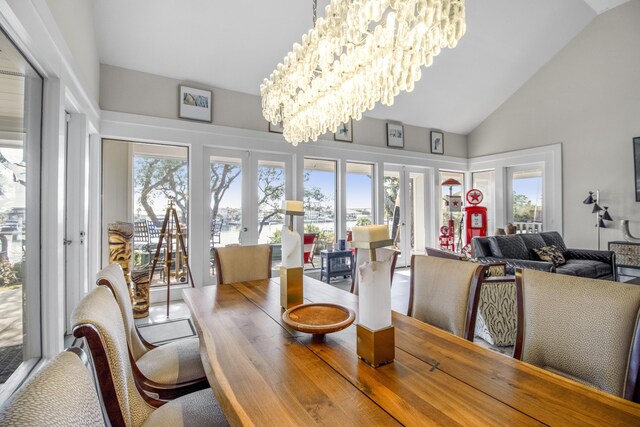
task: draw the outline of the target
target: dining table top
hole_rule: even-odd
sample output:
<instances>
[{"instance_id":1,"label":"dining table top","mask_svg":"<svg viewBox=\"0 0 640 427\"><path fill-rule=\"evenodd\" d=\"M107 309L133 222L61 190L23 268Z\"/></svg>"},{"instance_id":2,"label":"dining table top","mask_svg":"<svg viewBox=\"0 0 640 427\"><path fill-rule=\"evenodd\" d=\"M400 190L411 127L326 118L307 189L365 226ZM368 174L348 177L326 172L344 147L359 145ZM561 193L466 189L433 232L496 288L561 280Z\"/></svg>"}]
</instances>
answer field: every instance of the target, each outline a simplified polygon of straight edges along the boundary
<instances>
[{"instance_id":1,"label":"dining table top","mask_svg":"<svg viewBox=\"0 0 640 427\"><path fill-rule=\"evenodd\" d=\"M397 312L391 313L395 331L395 362L374 369L357 358L356 351L356 325L320 338L289 328L281 318L279 278L274 278L183 290L184 298L191 311L200 339L203 364L213 391L231 425L366 425L640 425L640 405L580 384L477 345L432 326ZM357 311L357 296L304 276L304 302L327 302L343 305Z\"/></svg>"}]
</instances>

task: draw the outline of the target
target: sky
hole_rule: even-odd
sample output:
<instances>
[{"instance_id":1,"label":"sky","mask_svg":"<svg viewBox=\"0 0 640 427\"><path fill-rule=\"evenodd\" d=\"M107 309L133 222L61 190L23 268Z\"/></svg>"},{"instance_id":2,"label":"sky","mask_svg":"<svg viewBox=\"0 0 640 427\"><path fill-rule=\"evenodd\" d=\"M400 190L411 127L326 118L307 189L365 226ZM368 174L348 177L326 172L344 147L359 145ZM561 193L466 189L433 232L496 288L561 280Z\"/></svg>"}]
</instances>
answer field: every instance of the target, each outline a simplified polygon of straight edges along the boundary
<instances>
[{"instance_id":1,"label":"sky","mask_svg":"<svg viewBox=\"0 0 640 427\"><path fill-rule=\"evenodd\" d=\"M533 177L531 178L523 178L517 179L513 181L513 190L518 194L523 194L535 205L537 200L538 205L542 205L542 177Z\"/></svg>"}]
</instances>

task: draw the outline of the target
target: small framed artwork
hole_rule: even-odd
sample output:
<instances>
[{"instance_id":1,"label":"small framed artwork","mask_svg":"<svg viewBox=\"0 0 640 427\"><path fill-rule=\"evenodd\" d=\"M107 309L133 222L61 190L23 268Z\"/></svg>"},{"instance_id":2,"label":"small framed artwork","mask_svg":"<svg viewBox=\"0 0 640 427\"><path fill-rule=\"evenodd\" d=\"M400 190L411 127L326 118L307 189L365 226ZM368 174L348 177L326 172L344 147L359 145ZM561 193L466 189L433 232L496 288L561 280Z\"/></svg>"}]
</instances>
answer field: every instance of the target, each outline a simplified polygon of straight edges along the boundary
<instances>
[{"instance_id":1,"label":"small framed artwork","mask_svg":"<svg viewBox=\"0 0 640 427\"><path fill-rule=\"evenodd\" d=\"M283 133L283 129L282 122L281 122L276 125L274 125L270 122L268 123L269 127L269 132L282 134Z\"/></svg>"},{"instance_id":2,"label":"small framed artwork","mask_svg":"<svg viewBox=\"0 0 640 427\"><path fill-rule=\"evenodd\" d=\"M387 128L387 144L389 147L404 148L404 134L403 125L401 124L387 122L386 126Z\"/></svg>"},{"instance_id":3,"label":"small framed artwork","mask_svg":"<svg viewBox=\"0 0 640 427\"><path fill-rule=\"evenodd\" d=\"M431 153L436 154L444 154L444 136L442 132L435 131L431 131L430 135L431 137Z\"/></svg>"},{"instance_id":4,"label":"small framed artwork","mask_svg":"<svg viewBox=\"0 0 640 427\"><path fill-rule=\"evenodd\" d=\"M179 117L194 120L212 122L212 92L210 91L198 89L182 85L179 85Z\"/></svg>"},{"instance_id":5,"label":"small framed artwork","mask_svg":"<svg viewBox=\"0 0 640 427\"><path fill-rule=\"evenodd\" d=\"M352 120L350 119L347 123L343 123L339 126L337 131L334 135L334 140L339 141L349 142L353 142L353 135Z\"/></svg>"}]
</instances>

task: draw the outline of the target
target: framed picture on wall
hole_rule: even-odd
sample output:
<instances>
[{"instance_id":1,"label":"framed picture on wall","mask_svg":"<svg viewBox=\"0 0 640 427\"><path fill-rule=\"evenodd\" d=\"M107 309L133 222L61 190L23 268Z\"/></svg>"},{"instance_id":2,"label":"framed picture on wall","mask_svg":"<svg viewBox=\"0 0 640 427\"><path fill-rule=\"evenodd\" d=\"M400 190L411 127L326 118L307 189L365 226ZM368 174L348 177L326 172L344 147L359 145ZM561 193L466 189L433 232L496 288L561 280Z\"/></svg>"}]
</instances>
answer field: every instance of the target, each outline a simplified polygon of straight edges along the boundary
<instances>
[{"instance_id":1,"label":"framed picture on wall","mask_svg":"<svg viewBox=\"0 0 640 427\"><path fill-rule=\"evenodd\" d=\"M270 121L268 124L269 128L269 132L282 134L283 133L283 129L282 122L281 122L276 125L273 125Z\"/></svg>"},{"instance_id":2,"label":"framed picture on wall","mask_svg":"<svg viewBox=\"0 0 640 427\"><path fill-rule=\"evenodd\" d=\"M339 126L337 131L334 135L334 140L339 141L349 142L353 142L353 137L352 120L350 119L347 123L343 123Z\"/></svg>"},{"instance_id":3,"label":"framed picture on wall","mask_svg":"<svg viewBox=\"0 0 640 427\"><path fill-rule=\"evenodd\" d=\"M188 119L208 122L212 122L212 92L210 91L193 88L183 85L179 85L179 117Z\"/></svg>"},{"instance_id":4,"label":"framed picture on wall","mask_svg":"<svg viewBox=\"0 0 640 427\"><path fill-rule=\"evenodd\" d=\"M430 131L431 143L431 153L436 154L444 154L444 137L443 132L435 131Z\"/></svg>"},{"instance_id":5,"label":"framed picture on wall","mask_svg":"<svg viewBox=\"0 0 640 427\"><path fill-rule=\"evenodd\" d=\"M389 147L404 148L404 132L402 124L387 122L386 126L387 128L387 144Z\"/></svg>"}]
</instances>

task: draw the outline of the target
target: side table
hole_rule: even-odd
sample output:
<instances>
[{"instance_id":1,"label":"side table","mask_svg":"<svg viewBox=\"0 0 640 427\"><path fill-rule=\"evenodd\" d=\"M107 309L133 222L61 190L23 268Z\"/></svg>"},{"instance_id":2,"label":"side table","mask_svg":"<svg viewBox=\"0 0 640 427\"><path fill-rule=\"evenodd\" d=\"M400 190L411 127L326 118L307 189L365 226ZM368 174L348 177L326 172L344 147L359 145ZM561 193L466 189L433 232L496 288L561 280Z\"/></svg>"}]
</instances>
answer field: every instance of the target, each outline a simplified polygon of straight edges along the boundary
<instances>
[{"instance_id":1,"label":"side table","mask_svg":"<svg viewBox=\"0 0 640 427\"><path fill-rule=\"evenodd\" d=\"M353 254L350 248L346 250L335 250L331 251L325 250L320 251L321 260L320 279L322 281L325 276L329 284L331 277L343 276L345 278L352 275Z\"/></svg>"},{"instance_id":2,"label":"side table","mask_svg":"<svg viewBox=\"0 0 640 427\"><path fill-rule=\"evenodd\" d=\"M617 272L617 281L626 281L640 277L640 243L636 243L624 241L611 241L608 246L610 251L615 252L615 264Z\"/></svg>"}]
</instances>

